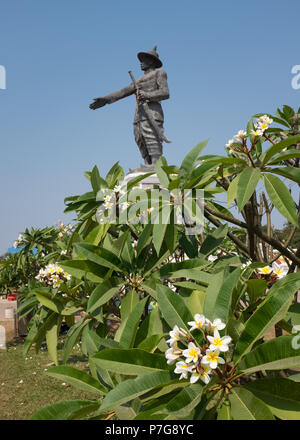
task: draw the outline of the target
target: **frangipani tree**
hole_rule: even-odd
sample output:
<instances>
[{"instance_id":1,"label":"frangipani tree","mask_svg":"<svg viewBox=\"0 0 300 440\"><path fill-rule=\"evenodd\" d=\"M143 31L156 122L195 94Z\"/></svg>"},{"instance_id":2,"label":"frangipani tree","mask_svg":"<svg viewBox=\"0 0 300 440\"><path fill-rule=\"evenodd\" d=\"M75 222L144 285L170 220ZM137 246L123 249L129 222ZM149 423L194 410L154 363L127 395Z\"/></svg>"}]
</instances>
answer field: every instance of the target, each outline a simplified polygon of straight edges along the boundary
<instances>
[{"instance_id":1,"label":"frangipani tree","mask_svg":"<svg viewBox=\"0 0 300 440\"><path fill-rule=\"evenodd\" d=\"M146 175L133 180L124 188L124 172L117 162L103 179L96 167L87 175L93 190L83 195L66 198L67 210L77 213L76 224L65 255L59 256L53 275L48 267L41 273L39 286L31 290L43 312L28 338L26 349L35 343L38 348L45 337L55 366L48 370L48 374L95 393L95 400L61 402L39 410L32 418L79 418L83 417L133 419L248 419L300 418L300 392L297 371L300 367L300 344L293 331L300 322L298 304L290 304L300 287L300 273L294 272L300 261L299 252L285 246L262 225L263 214L257 190L259 182L264 185L262 200L266 199L269 209L271 204L297 229L299 208L281 178L300 183L298 165L300 135L293 133L288 118L257 115L227 146L228 156L202 155L207 140L196 146L184 159L180 166L168 165L165 157L158 160L155 170L162 188L170 194L169 198L151 208L144 200L138 199L136 186ZM182 222L176 222L176 195L187 190L191 203L187 209L190 218L198 202L196 189L203 192L202 209L196 219L205 224L202 231L187 236L185 216ZM91 374L69 367L66 362L73 346L80 340ZM63 365L59 365L56 348L58 331L62 317L69 320L71 326L66 338ZM116 217L120 219L124 205L130 221L99 224L97 213L108 212L112 207L114 198ZM274 251L291 261L288 275L281 276L268 267L274 257ZM269 340L264 338L276 325L286 330L286 335ZM154 221L167 205L170 209L169 222ZM227 209L216 201L216 195L226 193L228 204ZM236 219L229 208L233 202L237 205L243 219ZM284 121L286 130L270 128L272 123ZM80 320L72 326L71 319L78 311L83 312ZM109 190L115 195L99 197L104 192ZM58 266L63 282L57 283ZM148 212L147 221L141 220Z\"/></svg>"}]
</instances>

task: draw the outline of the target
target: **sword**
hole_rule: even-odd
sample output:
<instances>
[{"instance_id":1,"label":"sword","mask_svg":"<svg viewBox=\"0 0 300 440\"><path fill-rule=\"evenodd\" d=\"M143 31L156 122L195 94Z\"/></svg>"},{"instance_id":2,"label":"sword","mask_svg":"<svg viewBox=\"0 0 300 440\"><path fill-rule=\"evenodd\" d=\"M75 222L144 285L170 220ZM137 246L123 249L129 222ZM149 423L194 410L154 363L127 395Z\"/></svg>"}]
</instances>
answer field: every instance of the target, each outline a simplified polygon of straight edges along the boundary
<instances>
[{"instance_id":1,"label":"sword","mask_svg":"<svg viewBox=\"0 0 300 440\"><path fill-rule=\"evenodd\" d=\"M150 123L159 142L163 142L170 143L172 142L165 136L160 134L159 129L148 105L147 102L141 101L140 101L137 96L137 101L138 105L141 105ZM136 92L138 91L138 87L135 79L132 73L133 72L129 70L128 72L134 85Z\"/></svg>"}]
</instances>

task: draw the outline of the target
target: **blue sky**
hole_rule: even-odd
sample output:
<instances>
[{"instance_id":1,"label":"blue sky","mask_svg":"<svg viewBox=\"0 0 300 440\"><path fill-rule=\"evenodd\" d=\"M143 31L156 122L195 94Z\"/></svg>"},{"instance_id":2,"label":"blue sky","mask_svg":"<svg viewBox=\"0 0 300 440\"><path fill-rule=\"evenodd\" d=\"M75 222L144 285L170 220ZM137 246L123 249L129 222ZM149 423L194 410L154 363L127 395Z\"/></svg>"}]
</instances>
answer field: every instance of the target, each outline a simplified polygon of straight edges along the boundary
<instances>
[{"instance_id":1,"label":"blue sky","mask_svg":"<svg viewBox=\"0 0 300 440\"><path fill-rule=\"evenodd\" d=\"M129 68L137 77L141 74L136 56L138 51L148 51L158 44L158 51L168 75L170 99L163 102L166 135L174 142L165 146L165 155L171 165L180 163L186 153L200 141L210 137L207 152L222 154L224 145L239 129L244 128L250 116L257 112L274 112L276 107L286 104L298 109L300 102L300 90L291 88L292 66L300 64L299 45L299 1L275 2L270 0L245 2L237 1L216 1L212 2L171 0L144 2L137 1L53 0L51 2L13 0L2 3L0 13L0 64L7 69L7 90L0 90L0 200L1 204L0 253L4 252L24 229L31 226L40 227L72 219L63 214L63 200L67 195L81 194L89 189L89 184L82 174L97 164L102 175L118 160L125 169L138 167L141 161L133 136L132 124L135 106L134 96L93 112L88 107L92 99L123 87L130 83Z\"/></svg>"}]
</instances>

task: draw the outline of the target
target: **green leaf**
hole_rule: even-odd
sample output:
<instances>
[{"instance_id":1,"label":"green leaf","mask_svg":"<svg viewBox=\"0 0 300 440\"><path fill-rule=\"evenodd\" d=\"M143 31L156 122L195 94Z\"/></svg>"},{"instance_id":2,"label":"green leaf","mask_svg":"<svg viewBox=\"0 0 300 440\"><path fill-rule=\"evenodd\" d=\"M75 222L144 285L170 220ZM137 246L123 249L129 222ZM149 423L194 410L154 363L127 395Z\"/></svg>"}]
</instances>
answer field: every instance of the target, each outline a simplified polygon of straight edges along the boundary
<instances>
[{"instance_id":1,"label":"green leaf","mask_svg":"<svg viewBox=\"0 0 300 440\"><path fill-rule=\"evenodd\" d=\"M101 385L99 381L95 379L87 373L85 371L79 370L70 366L57 366L51 368L47 370L46 374L68 383L77 387L85 391L102 395L106 394L107 390L103 385Z\"/></svg>"},{"instance_id":2,"label":"green leaf","mask_svg":"<svg viewBox=\"0 0 300 440\"><path fill-rule=\"evenodd\" d=\"M206 292L204 300L203 312L206 317L211 320L213 320L214 313L216 300L218 295L219 295L221 287L222 287L224 278L224 272L222 271L215 274L214 275L206 290Z\"/></svg>"},{"instance_id":3,"label":"green leaf","mask_svg":"<svg viewBox=\"0 0 300 440\"><path fill-rule=\"evenodd\" d=\"M300 151L295 149L291 149L280 153L275 157L273 157L272 161L269 162L268 165L273 165L289 159L292 159L300 157Z\"/></svg>"},{"instance_id":4,"label":"green leaf","mask_svg":"<svg viewBox=\"0 0 300 440\"><path fill-rule=\"evenodd\" d=\"M266 190L270 199L273 204L281 214L293 224L298 228L298 217L296 208L295 203L288 189L284 183L277 177L273 175L269 174L264 174L264 181Z\"/></svg>"},{"instance_id":5,"label":"green leaf","mask_svg":"<svg viewBox=\"0 0 300 440\"><path fill-rule=\"evenodd\" d=\"M231 409L229 400L225 399L219 411L218 410L217 420L232 420L231 413Z\"/></svg>"},{"instance_id":6,"label":"green leaf","mask_svg":"<svg viewBox=\"0 0 300 440\"><path fill-rule=\"evenodd\" d=\"M207 144L208 143L208 139L196 145L185 157L181 164L180 169L183 175L184 173L188 174L193 170L193 166L195 163L198 157Z\"/></svg>"},{"instance_id":7,"label":"green leaf","mask_svg":"<svg viewBox=\"0 0 300 440\"><path fill-rule=\"evenodd\" d=\"M43 319L42 322L37 323L37 319L34 317L24 344L23 353L23 357L27 357L26 356L31 346L38 341L40 345L45 336L46 331L48 327L49 323L51 324L56 314L46 309L42 309L40 315Z\"/></svg>"},{"instance_id":8,"label":"green leaf","mask_svg":"<svg viewBox=\"0 0 300 440\"><path fill-rule=\"evenodd\" d=\"M239 369L245 373L249 374L257 371L266 370L291 369L294 367L299 367L300 363L300 345L295 349L292 345L295 336L284 335L268 341L258 346L246 354L246 355L239 364Z\"/></svg>"},{"instance_id":9,"label":"green leaf","mask_svg":"<svg viewBox=\"0 0 300 440\"><path fill-rule=\"evenodd\" d=\"M172 328L176 325L188 331L187 322L192 320L192 315L185 303L183 299L177 294L167 287L162 285L157 285L157 301L159 305L161 312L169 326Z\"/></svg>"},{"instance_id":10,"label":"green leaf","mask_svg":"<svg viewBox=\"0 0 300 440\"><path fill-rule=\"evenodd\" d=\"M92 244L97 246L104 237L106 234L110 226L108 222L107 224L100 224L93 228L91 232L89 233L85 239L85 242Z\"/></svg>"},{"instance_id":11,"label":"green leaf","mask_svg":"<svg viewBox=\"0 0 300 440\"><path fill-rule=\"evenodd\" d=\"M240 175L237 187L237 204L240 212L251 197L254 192L257 185L261 177L261 173L259 169L250 167L244 169Z\"/></svg>"},{"instance_id":12,"label":"green leaf","mask_svg":"<svg viewBox=\"0 0 300 440\"><path fill-rule=\"evenodd\" d=\"M87 313L91 313L110 300L117 292L121 288L120 280L116 277L111 278L111 279L104 281L95 288L92 293L89 299L87 307Z\"/></svg>"},{"instance_id":13,"label":"green leaf","mask_svg":"<svg viewBox=\"0 0 300 440\"><path fill-rule=\"evenodd\" d=\"M149 374L145 374L134 379L130 379L122 382L109 392L103 401L100 410L102 412L107 411L113 409L118 405L131 401L137 397L142 395L149 391L158 387L166 384L172 380L171 374L168 372L154 372Z\"/></svg>"},{"instance_id":14,"label":"green leaf","mask_svg":"<svg viewBox=\"0 0 300 440\"><path fill-rule=\"evenodd\" d=\"M166 335L167 334L155 334L150 336L141 342L138 346L139 349L144 350L148 352L153 353L156 349L159 343Z\"/></svg>"},{"instance_id":15,"label":"green leaf","mask_svg":"<svg viewBox=\"0 0 300 440\"><path fill-rule=\"evenodd\" d=\"M240 277L241 272L241 268L237 268L227 276L218 293L216 297L213 315L213 319L218 318L225 323L227 323L231 308L231 303L234 289Z\"/></svg>"},{"instance_id":16,"label":"green leaf","mask_svg":"<svg viewBox=\"0 0 300 440\"><path fill-rule=\"evenodd\" d=\"M210 265L210 262L209 262L202 257L203 258L197 258L185 260L181 262L175 263L169 263L162 266L159 272L159 277L164 277L173 278L182 277L183 270L186 270L186 273L188 273L193 269L197 268L197 272L198 272L205 267Z\"/></svg>"},{"instance_id":17,"label":"green leaf","mask_svg":"<svg viewBox=\"0 0 300 440\"><path fill-rule=\"evenodd\" d=\"M81 253L89 260L101 266L107 267L111 269L120 270L120 261L118 257L112 252L102 247L92 245L88 243L76 243L75 246L79 251Z\"/></svg>"},{"instance_id":18,"label":"green leaf","mask_svg":"<svg viewBox=\"0 0 300 440\"><path fill-rule=\"evenodd\" d=\"M58 315L54 315L52 321L47 329L46 334L46 340L49 356L53 361L57 366L58 364L58 353L57 349L58 341L58 336L61 323L62 317Z\"/></svg>"},{"instance_id":19,"label":"green leaf","mask_svg":"<svg viewBox=\"0 0 300 440\"><path fill-rule=\"evenodd\" d=\"M116 415L119 420L131 420L135 418L141 407L141 401L139 398L135 398L130 404L126 404L120 405L115 408L115 413Z\"/></svg>"},{"instance_id":20,"label":"green leaf","mask_svg":"<svg viewBox=\"0 0 300 440\"><path fill-rule=\"evenodd\" d=\"M300 383L296 383L288 379L282 378L268 378L266 379L262 379L251 382L245 385L245 388L250 391L267 405L275 416L281 419L288 420L300 420Z\"/></svg>"},{"instance_id":21,"label":"green leaf","mask_svg":"<svg viewBox=\"0 0 300 440\"><path fill-rule=\"evenodd\" d=\"M62 261L59 263L61 267L71 275L76 278L80 280L86 276L86 278L93 282L100 282L107 274L109 269L105 267L100 266L92 261L84 260L71 260L69 261Z\"/></svg>"},{"instance_id":22,"label":"green leaf","mask_svg":"<svg viewBox=\"0 0 300 440\"><path fill-rule=\"evenodd\" d=\"M107 185L104 179L101 178L99 171L96 165L95 165L91 173L91 182L94 192L97 193L100 189L103 186L107 188Z\"/></svg>"},{"instance_id":23,"label":"green leaf","mask_svg":"<svg viewBox=\"0 0 300 440\"><path fill-rule=\"evenodd\" d=\"M166 161L165 157L162 156L156 161L155 171L161 184L164 188L168 188L169 182L170 182L169 179L168 174L164 171L163 166L167 166L167 159Z\"/></svg>"},{"instance_id":24,"label":"green leaf","mask_svg":"<svg viewBox=\"0 0 300 440\"><path fill-rule=\"evenodd\" d=\"M128 317L127 321L120 338L120 346L124 348L131 348L133 347L139 323L147 301L149 297L146 297L135 306L133 310Z\"/></svg>"},{"instance_id":25,"label":"green leaf","mask_svg":"<svg viewBox=\"0 0 300 440\"><path fill-rule=\"evenodd\" d=\"M200 401L202 396L203 386L200 384L191 384L193 385L188 385L183 389L172 399L167 404L163 410L159 411L159 413L167 414L171 414L177 418L181 418L189 415L194 408L198 405Z\"/></svg>"},{"instance_id":26,"label":"green leaf","mask_svg":"<svg viewBox=\"0 0 300 440\"><path fill-rule=\"evenodd\" d=\"M65 340L64 351L63 363L66 363L67 360L71 351L83 330L85 326L89 323L90 320L88 320L84 317L70 328L68 332Z\"/></svg>"},{"instance_id":27,"label":"green leaf","mask_svg":"<svg viewBox=\"0 0 300 440\"><path fill-rule=\"evenodd\" d=\"M132 289L125 296L122 300L120 307L121 317L122 321L126 320L131 313L135 307L139 302L139 296L136 291Z\"/></svg>"},{"instance_id":28,"label":"green leaf","mask_svg":"<svg viewBox=\"0 0 300 440\"><path fill-rule=\"evenodd\" d=\"M267 405L266 405L249 391L244 388L232 388L230 393L229 398L231 405L231 412L233 420L275 420L270 410Z\"/></svg>"},{"instance_id":29,"label":"green leaf","mask_svg":"<svg viewBox=\"0 0 300 440\"><path fill-rule=\"evenodd\" d=\"M256 299L264 293L267 287L267 283L265 280L261 279L251 279L246 282L247 286L247 292L249 296L249 298L252 303L256 301Z\"/></svg>"},{"instance_id":30,"label":"green leaf","mask_svg":"<svg viewBox=\"0 0 300 440\"><path fill-rule=\"evenodd\" d=\"M153 225L150 223L148 223L144 228L142 232L139 237L136 250L137 255L138 257L146 245L151 235L153 229Z\"/></svg>"},{"instance_id":31,"label":"green leaf","mask_svg":"<svg viewBox=\"0 0 300 440\"><path fill-rule=\"evenodd\" d=\"M228 188L227 193L227 207L230 207L231 203L237 198L237 193L238 185L241 174L238 174L231 182Z\"/></svg>"},{"instance_id":32,"label":"green leaf","mask_svg":"<svg viewBox=\"0 0 300 440\"><path fill-rule=\"evenodd\" d=\"M228 230L228 226L229 225L225 224L216 229L213 233L209 234L207 234L205 239L200 249L200 254L204 256L205 257L212 253L214 250L220 246L227 234Z\"/></svg>"},{"instance_id":33,"label":"green leaf","mask_svg":"<svg viewBox=\"0 0 300 440\"><path fill-rule=\"evenodd\" d=\"M271 288L266 298L249 319L246 323L245 328L235 348L234 355L234 363L236 364L246 353L250 351L254 343L270 330L273 326L283 318L288 309L294 293L300 288L300 273L293 273L295 274L290 274L276 282Z\"/></svg>"},{"instance_id":34,"label":"green leaf","mask_svg":"<svg viewBox=\"0 0 300 440\"><path fill-rule=\"evenodd\" d=\"M153 242L157 255L159 255L163 242L164 242L168 226L168 222L170 221L171 210L169 210L164 217L165 218L159 219L159 223L154 224L153 227Z\"/></svg>"},{"instance_id":35,"label":"green leaf","mask_svg":"<svg viewBox=\"0 0 300 440\"><path fill-rule=\"evenodd\" d=\"M93 412L99 408L100 403L94 401L82 400L70 400L52 404L40 409L33 414L30 420L71 420L80 415L83 416L89 413Z\"/></svg>"},{"instance_id":36,"label":"green leaf","mask_svg":"<svg viewBox=\"0 0 300 440\"><path fill-rule=\"evenodd\" d=\"M167 370L171 367L168 366L164 355L156 354L152 354L140 349L135 348L131 349L106 349L95 355L93 357L94 362L102 368L117 373L128 375L140 375L155 371L162 371Z\"/></svg>"},{"instance_id":37,"label":"green leaf","mask_svg":"<svg viewBox=\"0 0 300 440\"><path fill-rule=\"evenodd\" d=\"M203 311L203 307L205 299L206 292L203 290L199 290L199 286L197 290L193 290L196 288L194 287L192 292L187 299L186 304L187 304L189 309L194 316L196 310L200 315Z\"/></svg>"},{"instance_id":38,"label":"green leaf","mask_svg":"<svg viewBox=\"0 0 300 440\"><path fill-rule=\"evenodd\" d=\"M274 173L282 176L285 178L287 178L300 184L300 170L299 168L291 167L282 167L278 168L269 168L264 171L266 171Z\"/></svg>"},{"instance_id":39,"label":"green leaf","mask_svg":"<svg viewBox=\"0 0 300 440\"><path fill-rule=\"evenodd\" d=\"M153 335L159 335L164 333L163 324L161 317L160 312L158 305L156 305L152 311L148 314L139 328L137 334L135 342L137 346L143 343L147 339ZM167 345L163 340L160 344L160 350L164 352L166 348L167 350ZM161 350L161 346L165 344L165 348Z\"/></svg>"},{"instance_id":40,"label":"green leaf","mask_svg":"<svg viewBox=\"0 0 300 440\"><path fill-rule=\"evenodd\" d=\"M291 322L292 326L296 325L300 325L300 303L295 303L290 306L287 313L285 317L285 320Z\"/></svg>"},{"instance_id":41,"label":"green leaf","mask_svg":"<svg viewBox=\"0 0 300 440\"><path fill-rule=\"evenodd\" d=\"M291 136L286 139L283 140L268 148L265 153L261 156L262 165L266 165L274 155L282 151L283 149L288 147L294 144L296 144L300 142L300 135L295 135L297 136Z\"/></svg>"}]
</instances>

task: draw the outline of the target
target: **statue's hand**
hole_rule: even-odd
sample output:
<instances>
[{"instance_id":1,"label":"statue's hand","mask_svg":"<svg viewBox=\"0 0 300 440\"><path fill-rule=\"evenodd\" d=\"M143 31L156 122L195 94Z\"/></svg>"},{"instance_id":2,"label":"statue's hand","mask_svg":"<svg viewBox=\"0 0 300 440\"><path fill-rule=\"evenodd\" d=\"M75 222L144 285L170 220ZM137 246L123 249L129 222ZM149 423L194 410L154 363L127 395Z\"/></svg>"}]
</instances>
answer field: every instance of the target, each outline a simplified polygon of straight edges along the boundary
<instances>
[{"instance_id":1,"label":"statue's hand","mask_svg":"<svg viewBox=\"0 0 300 440\"><path fill-rule=\"evenodd\" d=\"M94 102L89 105L90 109L95 110L95 109L100 108L108 104L108 100L104 97L100 97L98 98L94 98Z\"/></svg>"},{"instance_id":2,"label":"statue's hand","mask_svg":"<svg viewBox=\"0 0 300 440\"><path fill-rule=\"evenodd\" d=\"M139 100L144 101L148 99L149 97L147 93L142 90L138 89L137 92L137 96Z\"/></svg>"}]
</instances>

